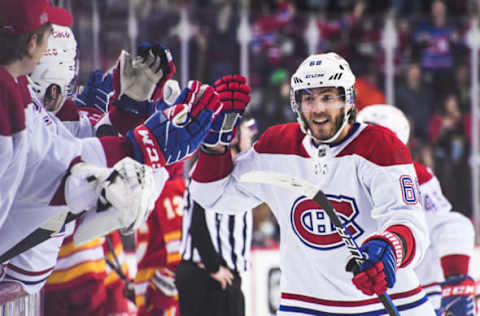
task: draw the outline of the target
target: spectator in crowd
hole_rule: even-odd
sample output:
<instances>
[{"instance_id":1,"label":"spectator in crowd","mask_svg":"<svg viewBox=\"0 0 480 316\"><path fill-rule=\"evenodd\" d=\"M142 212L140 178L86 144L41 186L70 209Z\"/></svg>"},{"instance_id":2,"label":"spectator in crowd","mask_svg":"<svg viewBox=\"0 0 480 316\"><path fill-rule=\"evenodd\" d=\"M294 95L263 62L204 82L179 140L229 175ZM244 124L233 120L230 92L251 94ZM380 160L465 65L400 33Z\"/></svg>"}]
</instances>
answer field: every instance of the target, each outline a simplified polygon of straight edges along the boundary
<instances>
[{"instance_id":1,"label":"spectator in crowd","mask_svg":"<svg viewBox=\"0 0 480 316\"><path fill-rule=\"evenodd\" d=\"M268 84L263 91L262 101L259 106L252 110L251 115L255 117L262 117L263 119L258 122L258 128L260 132L262 132L272 125L284 123L291 121L295 121L295 117L286 105L288 105L290 100L290 88L288 80L288 72L284 69L280 68L271 72Z\"/></svg>"},{"instance_id":2,"label":"spectator in crowd","mask_svg":"<svg viewBox=\"0 0 480 316\"><path fill-rule=\"evenodd\" d=\"M257 247L265 247L278 246L280 238L279 226L269 207L265 202L261 204L252 210L254 223L253 228L252 242L252 246Z\"/></svg>"},{"instance_id":3,"label":"spectator in crowd","mask_svg":"<svg viewBox=\"0 0 480 316\"><path fill-rule=\"evenodd\" d=\"M469 69L467 65L462 63L457 66L455 70L454 88L454 92L458 97L458 101L461 109L463 113L467 113L470 109L470 95L471 91L470 80L470 73Z\"/></svg>"},{"instance_id":4,"label":"spectator in crowd","mask_svg":"<svg viewBox=\"0 0 480 316\"><path fill-rule=\"evenodd\" d=\"M470 174L468 161L469 153L469 143L466 134L466 129L464 117L459 105L457 95L451 94L445 98L442 111L432 116L429 127L431 139L434 145L434 154L436 165L436 172L440 181L444 187L445 194L454 206L454 208L465 212L466 216L471 216Z\"/></svg>"},{"instance_id":5,"label":"spectator in crowd","mask_svg":"<svg viewBox=\"0 0 480 316\"><path fill-rule=\"evenodd\" d=\"M384 95L382 91L377 87L376 82L376 78L375 73L370 72L365 75L357 79L355 86L356 94L357 92L356 107L360 110L369 105L376 104L385 104L386 100Z\"/></svg>"},{"instance_id":6,"label":"spectator in crowd","mask_svg":"<svg viewBox=\"0 0 480 316\"><path fill-rule=\"evenodd\" d=\"M455 62L455 52L460 43L458 31L447 20L446 3L442 0L434 0L431 5L431 21L421 24L416 30L414 36L417 52L420 60L421 66L432 83L434 90L438 92L447 91L451 83L452 73L452 68Z\"/></svg>"},{"instance_id":7,"label":"spectator in crowd","mask_svg":"<svg viewBox=\"0 0 480 316\"><path fill-rule=\"evenodd\" d=\"M217 1L203 7L198 6L196 12L196 16L199 27L199 34L195 40L198 50L196 51L195 64L191 65L191 73L194 78L208 82L213 82L224 74L236 72L238 67L239 46L237 40L237 33L238 19L235 14L237 7L233 1ZM215 60L215 63L209 63L208 60ZM229 42L229 46L224 44Z\"/></svg>"},{"instance_id":8,"label":"spectator in crowd","mask_svg":"<svg viewBox=\"0 0 480 316\"><path fill-rule=\"evenodd\" d=\"M418 63L410 63L406 69L403 80L400 81L395 91L395 104L405 113L411 118L414 130L413 138L419 138L424 140L428 140L428 123L430 118L433 113L433 92L430 85L426 83L423 79L422 69Z\"/></svg>"}]
</instances>

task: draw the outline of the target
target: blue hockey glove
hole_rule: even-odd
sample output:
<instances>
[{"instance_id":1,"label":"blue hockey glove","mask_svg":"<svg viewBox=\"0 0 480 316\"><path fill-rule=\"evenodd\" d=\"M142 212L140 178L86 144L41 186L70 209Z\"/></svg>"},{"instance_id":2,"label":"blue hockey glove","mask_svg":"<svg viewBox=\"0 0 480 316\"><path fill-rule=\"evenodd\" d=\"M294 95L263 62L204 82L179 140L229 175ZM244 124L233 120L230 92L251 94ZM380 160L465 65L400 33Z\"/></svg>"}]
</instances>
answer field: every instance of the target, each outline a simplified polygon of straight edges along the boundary
<instances>
[{"instance_id":1,"label":"blue hockey glove","mask_svg":"<svg viewBox=\"0 0 480 316\"><path fill-rule=\"evenodd\" d=\"M401 242L398 236L389 232L384 232L381 234L376 234L369 237L359 249L365 254L366 260L360 266L359 270L352 280L355 286L365 294L370 295L376 294L381 295L389 288L393 287L396 281L396 271L401 264L403 251ZM350 267L347 263L347 270L351 271Z\"/></svg>"},{"instance_id":2,"label":"blue hockey glove","mask_svg":"<svg viewBox=\"0 0 480 316\"><path fill-rule=\"evenodd\" d=\"M475 300L476 292L475 287L476 285L474 280L470 276L464 275L454 275L446 278L445 282L441 284L442 289L441 310L442 315L463 316L472 316L476 315L476 304Z\"/></svg>"},{"instance_id":3,"label":"blue hockey glove","mask_svg":"<svg viewBox=\"0 0 480 316\"><path fill-rule=\"evenodd\" d=\"M246 107L250 100L249 94L251 89L246 83L246 78L239 75L228 75L223 77L215 82L215 89L224 105L222 110L215 119L212 124L212 127L204 142L204 146L210 146L223 145L228 146L233 139L237 128L241 120L242 115Z\"/></svg>"},{"instance_id":4,"label":"blue hockey glove","mask_svg":"<svg viewBox=\"0 0 480 316\"><path fill-rule=\"evenodd\" d=\"M104 76L103 72L100 70L96 70L89 73L89 78L87 84L73 99L77 106L84 107L93 107L98 109L104 113L108 111L108 106L109 98L113 92L112 81L112 74L108 74Z\"/></svg>"},{"instance_id":5,"label":"blue hockey glove","mask_svg":"<svg viewBox=\"0 0 480 316\"><path fill-rule=\"evenodd\" d=\"M197 81L192 81L184 91L181 96L186 95L185 103L177 104L162 111L158 111L154 114L143 124L132 130L127 133L128 138L132 144L134 153L134 158L141 163L145 163L155 168L175 163L191 156L202 142L209 130L215 114L221 109L222 105L218 97L213 88L207 85L203 85Z\"/></svg>"}]
</instances>

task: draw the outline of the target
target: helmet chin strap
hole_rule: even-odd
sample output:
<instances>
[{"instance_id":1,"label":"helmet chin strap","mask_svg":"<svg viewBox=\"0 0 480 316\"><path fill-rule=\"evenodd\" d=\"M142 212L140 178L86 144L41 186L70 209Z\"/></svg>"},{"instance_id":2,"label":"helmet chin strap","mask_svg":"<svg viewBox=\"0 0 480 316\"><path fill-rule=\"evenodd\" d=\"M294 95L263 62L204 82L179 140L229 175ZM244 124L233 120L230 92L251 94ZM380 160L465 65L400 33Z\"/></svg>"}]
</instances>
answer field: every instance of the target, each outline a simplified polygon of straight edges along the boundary
<instances>
[{"instance_id":1,"label":"helmet chin strap","mask_svg":"<svg viewBox=\"0 0 480 316\"><path fill-rule=\"evenodd\" d=\"M299 123L302 131L307 134L315 140L321 143L331 143L339 136L342 131L346 126L348 122L348 118L351 108L349 109L344 111L343 121L342 124L335 134L331 137L325 140L326 139L320 139L314 136L311 132L303 118L303 117L299 110L296 110L297 114L297 120Z\"/></svg>"}]
</instances>

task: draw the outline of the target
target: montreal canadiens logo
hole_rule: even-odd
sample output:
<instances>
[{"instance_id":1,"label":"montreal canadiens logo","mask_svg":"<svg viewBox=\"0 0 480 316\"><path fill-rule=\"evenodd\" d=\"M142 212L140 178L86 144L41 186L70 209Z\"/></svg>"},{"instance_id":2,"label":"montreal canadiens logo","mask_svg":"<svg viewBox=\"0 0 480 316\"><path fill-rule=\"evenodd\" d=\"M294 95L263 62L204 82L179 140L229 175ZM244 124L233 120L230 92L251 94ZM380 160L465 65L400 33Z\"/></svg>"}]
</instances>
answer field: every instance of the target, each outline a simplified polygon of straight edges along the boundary
<instances>
[{"instance_id":1,"label":"montreal canadiens logo","mask_svg":"<svg viewBox=\"0 0 480 316\"><path fill-rule=\"evenodd\" d=\"M291 221L292 227L295 233L304 244L312 248L323 250L327 250L337 248L344 245L343 241L336 231L326 212L322 209L312 200L302 196L295 201L291 209ZM355 240L364 232L354 221L359 212L355 200L349 197L328 195L326 196L332 204L341 220Z\"/></svg>"}]
</instances>

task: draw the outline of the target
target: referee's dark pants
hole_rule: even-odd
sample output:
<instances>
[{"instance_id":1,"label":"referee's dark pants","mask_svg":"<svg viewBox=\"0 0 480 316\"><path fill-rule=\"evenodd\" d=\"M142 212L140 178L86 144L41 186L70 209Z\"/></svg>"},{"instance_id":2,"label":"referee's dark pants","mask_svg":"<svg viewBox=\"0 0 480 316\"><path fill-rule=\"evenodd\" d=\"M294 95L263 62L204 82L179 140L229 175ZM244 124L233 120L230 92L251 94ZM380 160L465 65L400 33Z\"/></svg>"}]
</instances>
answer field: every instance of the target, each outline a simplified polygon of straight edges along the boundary
<instances>
[{"instance_id":1,"label":"referee's dark pants","mask_svg":"<svg viewBox=\"0 0 480 316\"><path fill-rule=\"evenodd\" d=\"M176 284L179 295L179 304L181 316L245 316L244 297L241 288L241 279L237 272L233 272L234 278L232 285L223 290L222 289L219 282L213 279L206 270L201 268L195 262L182 260L176 270Z\"/></svg>"}]
</instances>

